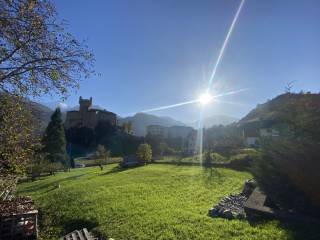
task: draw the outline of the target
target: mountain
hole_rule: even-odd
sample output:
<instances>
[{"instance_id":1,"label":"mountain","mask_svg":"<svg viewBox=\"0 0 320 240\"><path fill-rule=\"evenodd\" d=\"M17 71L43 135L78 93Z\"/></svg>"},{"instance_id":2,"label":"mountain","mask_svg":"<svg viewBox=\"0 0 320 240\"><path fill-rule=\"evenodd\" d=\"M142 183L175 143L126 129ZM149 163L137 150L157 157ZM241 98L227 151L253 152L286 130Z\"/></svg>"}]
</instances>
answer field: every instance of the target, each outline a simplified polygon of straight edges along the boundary
<instances>
[{"instance_id":1,"label":"mountain","mask_svg":"<svg viewBox=\"0 0 320 240\"><path fill-rule=\"evenodd\" d=\"M51 116L53 112L51 109L39 103L38 103L31 101L26 101L27 107L29 107L34 118L39 121L40 125L40 129L43 130L46 128L50 120Z\"/></svg>"},{"instance_id":2,"label":"mountain","mask_svg":"<svg viewBox=\"0 0 320 240\"><path fill-rule=\"evenodd\" d=\"M225 115L216 115L208 117L203 120L203 125L205 128L209 128L213 126L220 125L228 125L232 123L237 122L239 119L229 116ZM198 128L199 122L198 121L188 124L190 126L194 128Z\"/></svg>"},{"instance_id":3,"label":"mountain","mask_svg":"<svg viewBox=\"0 0 320 240\"><path fill-rule=\"evenodd\" d=\"M169 117L163 117L142 113L138 113L133 116L124 118L118 118L118 122L120 126L123 122L131 122L132 126L133 134L137 136L145 136L146 132L146 127L149 125L159 125L167 127L174 126L185 126L185 124L181 122L175 120Z\"/></svg>"},{"instance_id":4,"label":"mountain","mask_svg":"<svg viewBox=\"0 0 320 240\"><path fill-rule=\"evenodd\" d=\"M30 109L31 113L35 120L39 122L40 126L40 131L44 131L50 120L53 110L48 107L36 102L26 99L24 99L24 103L27 109ZM1 98L3 93L0 92L0 98Z\"/></svg>"},{"instance_id":5,"label":"mountain","mask_svg":"<svg viewBox=\"0 0 320 240\"><path fill-rule=\"evenodd\" d=\"M306 111L314 112L320 115L320 94L310 93L285 93L287 94L282 94L262 104L258 104L256 108L251 111L243 118L237 124L239 127L252 126L267 128L276 125L282 124L282 120L284 116L290 116L289 114L296 116L293 114L299 115L298 111L295 113L292 109L296 111L303 109ZM299 114L302 115L302 113Z\"/></svg>"}]
</instances>

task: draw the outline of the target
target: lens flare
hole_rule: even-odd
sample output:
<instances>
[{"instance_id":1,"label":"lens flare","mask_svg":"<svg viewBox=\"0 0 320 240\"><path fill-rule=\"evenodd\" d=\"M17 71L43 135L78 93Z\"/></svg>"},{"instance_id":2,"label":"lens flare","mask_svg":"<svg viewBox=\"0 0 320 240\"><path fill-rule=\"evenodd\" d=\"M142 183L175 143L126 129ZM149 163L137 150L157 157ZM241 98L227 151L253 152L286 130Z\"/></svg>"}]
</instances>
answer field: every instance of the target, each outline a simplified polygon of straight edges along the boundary
<instances>
[{"instance_id":1,"label":"lens flare","mask_svg":"<svg viewBox=\"0 0 320 240\"><path fill-rule=\"evenodd\" d=\"M201 105L206 105L212 100L212 96L208 93L205 93L201 95L198 100L199 101Z\"/></svg>"},{"instance_id":2,"label":"lens flare","mask_svg":"<svg viewBox=\"0 0 320 240\"><path fill-rule=\"evenodd\" d=\"M242 8L245 2L245 0L241 0L241 2L234 17L229 29L227 33L226 37L220 50L219 53L218 57L211 74L209 81L208 89L210 90L213 80L215 76L220 62L223 56L227 45L233 30L236 23L240 14Z\"/></svg>"},{"instance_id":3,"label":"lens flare","mask_svg":"<svg viewBox=\"0 0 320 240\"><path fill-rule=\"evenodd\" d=\"M139 112L145 113L157 111L162 110L169 109L186 105L191 104L198 103L202 103L200 104L205 105L211 102L212 101L225 96L232 95L245 91L246 91L250 90L246 88L247 89L242 89L231 91L226 92L216 95L212 95L208 92L207 92L203 94L197 99L192 100L174 104L147 109L141 111ZM131 113L134 114L136 113Z\"/></svg>"},{"instance_id":4,"label":"lens flare","mask_svg":"<svg viewBox=\"0 0 320 240\"><path fill-rule=\"evenodd\" d=\"M190 104L199 103L204 106L208 104L213 100L219 102L218 98L239 93L249 89L241 89L233 91L226 92L216 95L212 95L210 94L212 83L214 79L219 65L222 59L230 38L239 16L242 8L246 0L241 0L240 4L235 14L232 22L229 28L221 48L217 59L212 71L208 84L207 91L203 94L197 99L179 103L147 109L140 112L150 112L172 108L186 105ZM200 165L202 165L203 135L203 112L204 108L200 108L199 122L197 140L196 142L198 146L196 146L199 155L200 161ZM228 103L233 103L232 101Z\"/></svg>"}]
</instances>

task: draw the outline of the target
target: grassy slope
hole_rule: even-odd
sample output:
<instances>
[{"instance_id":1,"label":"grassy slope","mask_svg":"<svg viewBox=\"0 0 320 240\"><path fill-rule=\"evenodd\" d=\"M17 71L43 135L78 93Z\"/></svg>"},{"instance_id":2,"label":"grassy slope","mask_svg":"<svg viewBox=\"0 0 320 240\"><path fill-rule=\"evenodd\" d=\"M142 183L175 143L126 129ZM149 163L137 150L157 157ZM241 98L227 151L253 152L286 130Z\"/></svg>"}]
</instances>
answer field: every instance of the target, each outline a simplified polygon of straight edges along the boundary
<instances>
[{"instance_id":1,"label":"grassy slope","mask_svg":"<svg viewBox=\"0 0 320 240\"><path fill-rule=\"evenodd\" d=\"M267 222L251 226L247 221L218 219L213 219L207 216L208 209L221 198L230 193L239 191L242 187L244 180L251 177L248 173L240 172L224 169L218 169L213 178L208 178L199 167L188 167L158 164L122 171L117 171L116 165L109 165L102 173L97 167L73 170L69 173L60 173L53 177L49 177L30 183L24 183L19 186L20 194L31 195L39 205L42 212L41 228L43 239L49 239L48 235L54 236L84 227L88 228L117 239L260 239L289 239L295 237L294 232L281 227L277 221ZM298 233L303 235L305 230L316 237L317 232L304 228ZM61 183L61 188L55 190L53 186L57 182Z\"/></svg>"}]
</instances>

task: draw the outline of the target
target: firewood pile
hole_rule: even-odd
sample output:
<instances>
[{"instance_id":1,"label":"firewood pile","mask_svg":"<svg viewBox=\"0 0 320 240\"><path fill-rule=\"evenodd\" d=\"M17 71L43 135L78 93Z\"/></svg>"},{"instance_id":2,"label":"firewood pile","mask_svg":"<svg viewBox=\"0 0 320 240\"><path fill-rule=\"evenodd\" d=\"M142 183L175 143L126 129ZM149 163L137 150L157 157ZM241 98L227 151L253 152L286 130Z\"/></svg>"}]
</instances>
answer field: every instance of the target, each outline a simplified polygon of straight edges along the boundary
<instances>
[{"instance_id":1,"label":"firewood pile","mask_svg":"<svg viewBox=\"0 0 320 240\"><path fill-rule=\"evenodd\" d=\"M34 204L30 197L14 197L7 200L0 201L0 239L2 240L37 239L37 218L38 212L35 208Z\"/></svg>"}]
</instances>

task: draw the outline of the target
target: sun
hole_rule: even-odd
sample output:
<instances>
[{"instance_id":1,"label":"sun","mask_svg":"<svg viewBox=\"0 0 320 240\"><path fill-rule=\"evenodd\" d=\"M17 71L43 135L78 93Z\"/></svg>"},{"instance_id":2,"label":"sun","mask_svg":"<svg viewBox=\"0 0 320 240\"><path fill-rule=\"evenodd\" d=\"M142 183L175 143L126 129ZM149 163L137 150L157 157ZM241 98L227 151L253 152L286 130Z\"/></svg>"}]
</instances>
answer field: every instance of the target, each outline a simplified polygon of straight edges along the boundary
<instances>
[{"instance_id":1,"label":"sun","mask_svg":"<svg viewBox=\"0 0 320 240\"><path fill-rule=\"evenodd\" d=\"M202 105L206 105L207 104L212 100L212 96L208 93L205 93L201 95L198 99L198 100Z\"/></svg>"}]
</instances>

